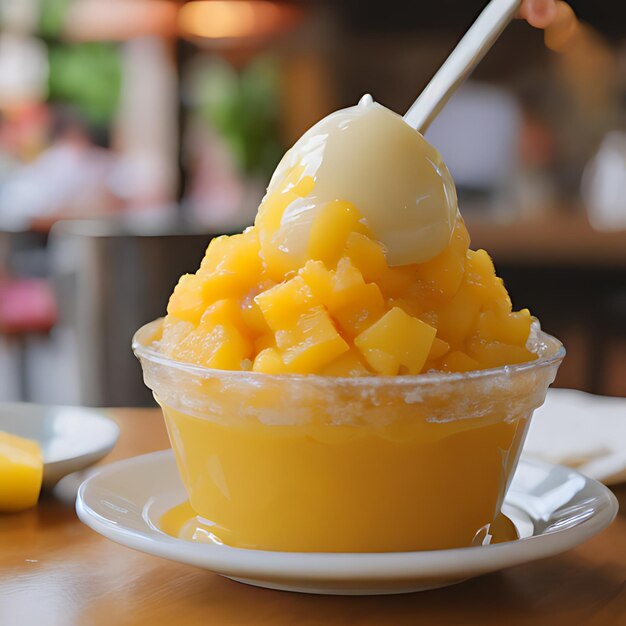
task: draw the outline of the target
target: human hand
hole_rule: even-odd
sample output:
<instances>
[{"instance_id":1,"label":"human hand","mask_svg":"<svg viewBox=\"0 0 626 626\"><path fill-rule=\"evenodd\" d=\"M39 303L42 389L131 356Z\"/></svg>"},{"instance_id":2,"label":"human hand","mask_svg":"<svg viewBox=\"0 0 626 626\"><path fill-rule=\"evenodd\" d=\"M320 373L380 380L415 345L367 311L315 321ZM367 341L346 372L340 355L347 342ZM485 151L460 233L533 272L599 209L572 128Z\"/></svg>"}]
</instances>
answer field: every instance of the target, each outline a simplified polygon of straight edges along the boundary
<instances>
[{"instance_id":1,"label":"human hand","mask_svg":"<svg viewBox=\"0 0 626 626\"><path fill-rule=\"evenodd\" d=\"M572 39L578 28L578 21L572 9L567 3L560 0L523 0L518 17L526 20L530 25L545 30L544 38L546 46L554 50L562 50Z\"/></svg>"}]
</instances>

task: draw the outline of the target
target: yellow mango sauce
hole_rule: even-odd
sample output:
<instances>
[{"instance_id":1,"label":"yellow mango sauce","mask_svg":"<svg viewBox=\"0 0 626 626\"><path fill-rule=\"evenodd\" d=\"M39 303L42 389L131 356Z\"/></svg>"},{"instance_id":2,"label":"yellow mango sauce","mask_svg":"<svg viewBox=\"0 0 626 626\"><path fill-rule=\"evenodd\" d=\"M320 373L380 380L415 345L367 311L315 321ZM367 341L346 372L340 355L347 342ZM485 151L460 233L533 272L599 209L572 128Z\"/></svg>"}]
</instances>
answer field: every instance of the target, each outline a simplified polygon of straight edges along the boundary
<instances>
[{"instance_id":1,"label":"yellow mango sauce","mask_svg":"<svg viewBox=\"0 0 626 626\"><path fill-rule=\"evenodd\" d=\"M384 426L302 424L298 425L266 425L261 423L230 426L188 415L164 406L166 423L190 502L163 515L160 527L169 534L199 541L215 541L242 548L307 552L376 552L442 549L472 545L499 516L505 488L516 461L527 420L525 415L505 421L488 417L429 424L421 419L396 419ZM513 531L501 523L507 537Z\"/></svg>"}]
</instances>

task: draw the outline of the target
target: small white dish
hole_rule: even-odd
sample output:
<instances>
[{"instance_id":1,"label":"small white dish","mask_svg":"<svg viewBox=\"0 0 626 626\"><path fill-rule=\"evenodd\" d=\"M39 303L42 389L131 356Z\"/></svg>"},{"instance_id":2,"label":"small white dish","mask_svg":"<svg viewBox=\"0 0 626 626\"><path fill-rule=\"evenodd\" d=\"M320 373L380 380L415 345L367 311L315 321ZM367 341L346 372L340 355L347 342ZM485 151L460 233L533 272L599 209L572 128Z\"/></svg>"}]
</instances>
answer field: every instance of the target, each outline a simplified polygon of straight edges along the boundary
<instances>
[{"instance_id":1,"label":"small white dish","mask_svg":"<svg viewBox=\"0 0 626 626\"><path fill-rule=\"evenodd\" d=\"M119 435L119 428L115 422L96 409L76 407L50 406L26 403L1 403L0 408L0 430L37 441L41 447L44 461L43 487L49 489L65 476L94 464L101 459L114 447Z\"/></svg>"},{"instance_id":2,"label":"small white dish","mask_svg":"<svg viewBox=\"0 0 626 626\"><path fill-rule=\"evenodd\" d=\"M607 485L617 484L626 481L626 398L599 396L571 389L549 389L543 406L535 411L523 450L524 454L551 463L556 463L575 468L582 473Z\"/></svg>"},{"instance_id":3,"label":"small white dish","mask_svg":"<svg viewBox=\"0 0 626 626\"><path fill-rule=\"evenodd\" d=\"M345 554L339 553L292 553L239 549L224 545L197 543L174 538L160 530L159 521L164 512L187 499L171 451L161 451L108 465L81 485L76 502L77 513L81 520L97 532L123 545L154 555L203 568L244 583L276 589L310 593L356 595L405 593L449 585L465 579L560 553L582 543L608 526L615 517L618 507L616 499L606 487L570 469L532 460L522 460L510 488L503 511L515 523L520 540L484 546L422 552Z\"/></svg>"}]
</instances>

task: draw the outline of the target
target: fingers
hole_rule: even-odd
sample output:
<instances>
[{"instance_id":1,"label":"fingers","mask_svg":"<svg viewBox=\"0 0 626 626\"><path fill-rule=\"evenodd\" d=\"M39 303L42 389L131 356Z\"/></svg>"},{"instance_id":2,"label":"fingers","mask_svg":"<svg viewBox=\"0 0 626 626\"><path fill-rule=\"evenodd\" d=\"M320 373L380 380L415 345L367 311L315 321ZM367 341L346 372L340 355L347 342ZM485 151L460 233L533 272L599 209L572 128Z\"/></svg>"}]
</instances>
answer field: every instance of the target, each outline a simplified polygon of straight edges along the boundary
<instances>
[{"instance_id":1,"label":"fingers","mask_svg":"<svg viewBox=\"0 0 626 626\"><path fill-rule=\"evenodd\" d=\"M558 14L557 6L565 3L554 0L524 0L520 9L520 17L527 20L531 25L537 28L544 29L553 23Z\"/></svg>"},{"instance_id":2,"label":"fingers","mask_svg":"<svg viewBox=\"0 0 626 626\"><path fill-rule=\"evenodd\" d=\"M533 26L545 30L544 38L547 47L556 51L563 50L572 40L578 29L578 21L572 9L566 2L559 0L524 0L520 9L519 16Z\"/></svg>"},{"instance_id":3,"label":"fingers","mask_svg":"<svg viewBox=\"0 0 626 626\"><path fill-rule=\"evenodd\" d=\"M564 2L557 2L556 11L556 15L552 23L545 28L544 38L546 46L555 51L563 50L573 39L578 29L578 21L574 12L568 4Z\"/></svg>"}]
</instances>

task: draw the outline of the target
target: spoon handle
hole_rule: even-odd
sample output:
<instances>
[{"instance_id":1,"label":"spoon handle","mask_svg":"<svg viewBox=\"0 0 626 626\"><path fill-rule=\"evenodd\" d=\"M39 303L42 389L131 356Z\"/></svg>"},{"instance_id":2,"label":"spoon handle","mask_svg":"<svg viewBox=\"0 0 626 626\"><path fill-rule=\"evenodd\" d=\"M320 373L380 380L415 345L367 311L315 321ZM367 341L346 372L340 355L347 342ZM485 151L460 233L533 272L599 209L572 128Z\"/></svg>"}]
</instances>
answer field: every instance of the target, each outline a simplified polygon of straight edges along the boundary
<instances>
[{"instance_id":1,"label":"spoon handle","mask_svg":"<svg viewBox=\"0 0 626 626\"><path fill-rule=\"evenodd\" d=\"M520 7L522 0L491 0L472 25L446 60L404 116L404 120L411 126L423 134L457 88L481 60L516 14Z\"/></svg>"}]
</instances>

